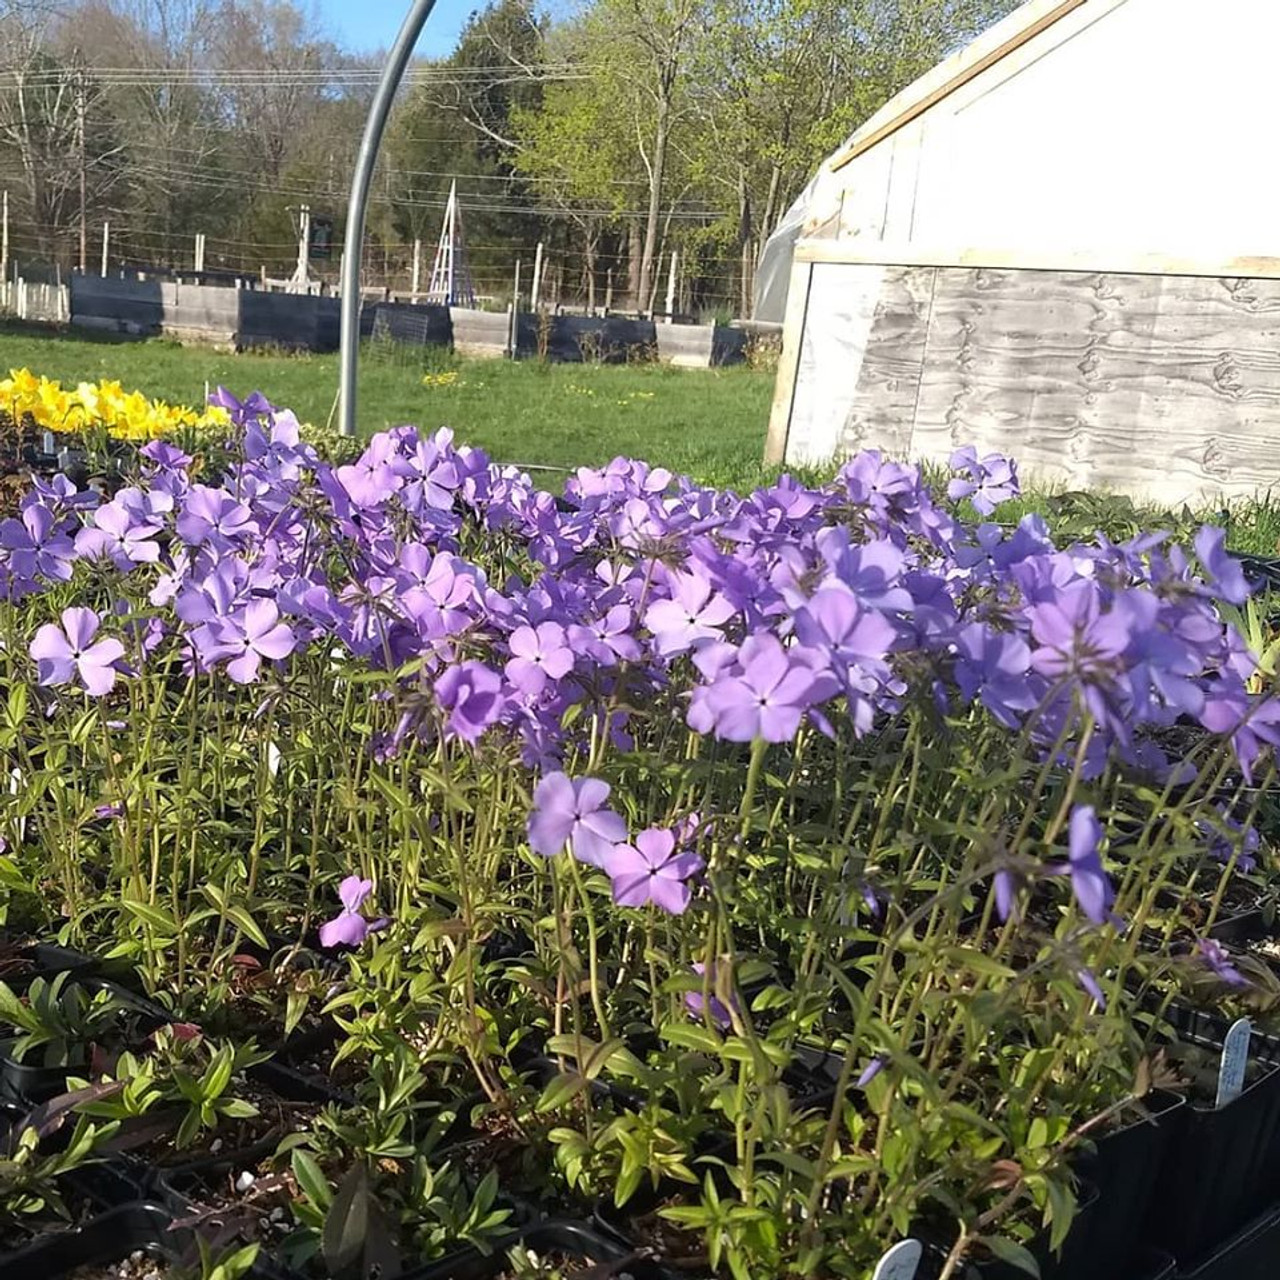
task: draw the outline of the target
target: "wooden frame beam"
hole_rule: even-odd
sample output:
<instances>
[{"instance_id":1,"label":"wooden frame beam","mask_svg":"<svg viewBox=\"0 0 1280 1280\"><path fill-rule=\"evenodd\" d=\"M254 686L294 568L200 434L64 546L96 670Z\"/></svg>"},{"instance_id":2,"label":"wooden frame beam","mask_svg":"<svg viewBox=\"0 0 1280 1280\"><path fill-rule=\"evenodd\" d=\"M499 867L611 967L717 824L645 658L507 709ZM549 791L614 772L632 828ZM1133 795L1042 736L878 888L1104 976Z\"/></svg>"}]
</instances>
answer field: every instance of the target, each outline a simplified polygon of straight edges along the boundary
<instances>
[{"instance_id":1,"label":"wooden frame beam","mask_svg":"<svg viewBox=\"0 0 1280 1280\"><path fill-rule=\"evenodd\" d=\"M830 168L832 172L837 172L858 157L911 123L937 104L968 84L984 72L1084 5L1089 0L1063 0L1056 7L965 68L862 138L855 138L847 147L832 158Z\"/></svg>"},{"instance_id":2,"label":"wooden frame beam","mask_svg":"<svg viewBox=\"0 0 1280 1280\"><path fill-rule=\"evenodd\" d=\"M868 239L831 240L807 237L797 242L794 258L796 262L1022 270L1243 279L1280 279L1280 257L1244 255L1231 257L1215 256L1146 254L1121 248L1074 251L940 246L925 244L896 244Z\"/></svg>"}]
</instances>

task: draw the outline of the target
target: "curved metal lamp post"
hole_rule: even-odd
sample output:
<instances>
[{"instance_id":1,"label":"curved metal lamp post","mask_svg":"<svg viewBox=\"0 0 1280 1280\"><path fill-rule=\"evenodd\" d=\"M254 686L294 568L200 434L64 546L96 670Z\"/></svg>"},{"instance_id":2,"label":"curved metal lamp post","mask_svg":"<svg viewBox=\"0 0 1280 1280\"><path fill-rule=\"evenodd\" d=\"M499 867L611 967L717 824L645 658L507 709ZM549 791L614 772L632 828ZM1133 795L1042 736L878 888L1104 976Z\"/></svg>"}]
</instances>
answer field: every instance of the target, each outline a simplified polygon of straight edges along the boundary
<instances>
[{"instance_id":1,"label":"curved metal lamp post","mask_svg":"<svg viewBox=\"0 0 1280 1280\"><path fill-rule=\"evenodd\" d=\"M376 91L358 154L349 202L341 277L341 323L339 428L343 436L355 435L357 399L357 368L361 303L360 276L368 200L374 170L386 123L396 94L419 36L436 0L415 0L393 46Z\"/></svg>"}]
</instances>

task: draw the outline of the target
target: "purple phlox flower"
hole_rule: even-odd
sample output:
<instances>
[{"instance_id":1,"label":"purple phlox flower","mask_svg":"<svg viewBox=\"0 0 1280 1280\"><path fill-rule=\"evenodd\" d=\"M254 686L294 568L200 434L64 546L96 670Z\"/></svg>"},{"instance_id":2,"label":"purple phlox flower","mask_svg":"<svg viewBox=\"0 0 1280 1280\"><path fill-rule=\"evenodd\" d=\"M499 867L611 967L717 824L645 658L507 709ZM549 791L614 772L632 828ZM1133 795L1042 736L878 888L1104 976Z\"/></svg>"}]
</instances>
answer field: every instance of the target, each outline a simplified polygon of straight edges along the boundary
<instances>
[{"instance_id":1,"label":"purple phlox flower","mask_svg":"<svg viewBox=\"0 0 1280 1280\"><path fill-rule=\"evenodd\" d=\"M585 625L573 624L568 629L568 641L574 649L586 654L600 666L611 667L622 661L637 661L641 654L640 645L631 633L633 615L630 606L622 603L613 606L602 616Z\"/></svg>"},{"instance_id":2,"label":"purple phlox flower","mask_svg":"<svg viewBox=\"0 0 1280 1280\"><path fill-rule=\"evenodd\" d=\"M708 823L704 821L703 817L698 811L691 811L674 822L672 829L678 846L687 846L695 844L708 830Z\"/></svg>"},{"instance_id":3,"label":"purple phlox flower","mask_svg":"<svg viewBox=\"0 0 1280 1280\"><path fill-rule=\"evenodd\" d=\"M500 675L478 660L450 665L435 682L434 690L441 707L449 711L448 726L451 732L469 744L474 744L488 727L500 719L505 707Z\"/></svg>"},{"instance_id":4,"label":"purple phlox flower","mask_svg":"<svg viewBox=\"0 0 1280 1280\"><path fill-rule=\"evenodd\" d=\"M416 512L425 510L448 511L452 510L460 482L458 471L452 459L444 454L437 439L417 439L409 459L410 474L401 496L407 508Z\"/></svg>"},{"instance_id":5,"label":"purple phlox flower","mask_svg":"<svg viewBox=\"0 0 1280 1280\"><path fill-rule=\"evenodd\" d=\"M61 617L62 625L46 624L40 627L30 646L30 655L37 663L39 682L42 686L55 686L68 683L77 676L91 696L103 696L113 688L118 672L118 665L124 657L124 645L115 638L94 639L102 621L91 609L74 607L63 610Z\"/></svg>"},{"instance_id":6,"label":"purple phlox flower","mask_svg":"<svg viewBox=\"0 0 1280 1280\"><path fill-rule=\"evenodd\" d=\"M1150 721L1172 718L1170 712L1198 716L1203 708L1205 694L1199 679L1206 665L1205 656L1177 632L1158 624L1168 620L1167 615L1148 627L1136 628L1127 655L1129 660L1128 685L1134 718Z\"/></svg>"},{"instance_id":7,"label":"purple phlox flower","mask_svg":"<svg viewBox=\"0 0 1280 1280\"><path fill-rule=\"evenodd\" d=\"M981 515L990 515L999 504L1019 495L1020 491L1015 462L1005 456L994 453L979 458L975 448L968 446L954 452L950 460L951 468L959 473L948 485L948 496L953 502L968 498Z\"/></svg>"},{"instance_id":8,"label":"purple phlox flower","mask_svg":"<svg viewBox=\"0 0 1280 1280\"><path fill-rule=\"evenodd\" d=\"M155 520L139 520L134 512L127 509L118 494L112 501L101 506L93 513L93 525L80 530L75 539L75 551L87 559L110 559L119 570L127 572L140 563L154 563L160 559L160 546L154 539L162 526Z\"/></svg>"},{"instance_id":9,"label":"purple phlox flower","mask_svg":"<svg viewBox=\"0 0 1280 1280\"><path fill-rule=\"evenodd\" d=\"M574 668L574 654L567 644L564 629L555 622L544 622L535 627L519 626L511 635L508 643L513 656L505 666L506 676L513 686L530 698L539 698L549 681L558 681Z\"/></svg>"},{"instance_id":10,"label":"purple phlox flower","mask_svg":"<svg viewBox=\"0 0 1280 1280\"><path fill-rule=\"evenodd\" d=\"M726 1031L731 1029L733 1024L733 1012L741 1013L741 1008L730 978L727 1003L716 993L720 986L720 966L713 964L710 976L711 993L709 1006L702 990L691 990L685 994L685 1008L695 1019L704 1020L704 1012L715 1025ZM703 962L695 962L692 967L695 974L701 977L707 972Z\"/></svg>"},{"instance_id":11,"label":"purple phlox flower","mask_svg":"<svg viewBox=\"0 0 1280 1280\"><path fill-rule=\"evenodd\" d=\"M162 440L152 440L139 449L139 454L150 462L157 471L177 471L184 470L192 464L193 458L175 446Z\"/></svg>"},{"instance_id":12,"label":"purple phlox flower","mask_svg":"<svg viewBox=\"0 0 1280 1280\"><path fill-rule=\"evenodd\" d=\"M1196 950L1200 957L1220 980L1230 986L1241 988L1251 986L1250 982L1234 965L1229 954L1216 940L1209 938L1201 938L1196 940Z\"/></svg>"},{"instance_id":13,"label":"purple phlox flower","mask_svg":"<svg viewBox=\"0 0 1280 1280\"><path fill-rule=\"evenodd\" d=\"M254 391L242 402L224 387L219 386L208 397L208 404L226 410L233 423L239 426L243 426L259 417L272 415L276 410L260 392Z\"/></svg>"},{"instance_id":14,"label":"purple phlox flower","mask_svg":"<svg viewBox=\"0 0 1280 1280\"><path fill-rule=\"evenodd\" d=\"M997 916L1002 923L1007 922L1011 916L1019 919L1021 914L1019 899L1026 884L1026 876L1018 869L1007 866L997 871L993 878L993 891Z\"/></svg>"},{"instance_id":15,"label":"purple phlox flower","mask_svg":"<svg viewBox=\"0 0 1280 1280\"><path fill-rule=\"evenodd\" d=\"M1217 824L1204 818L1196 821L1197 829L1208 838L1207 852L1214 860L1225 865L1230 863L1234 856L1236 869L1246 874L1253 872L1257 865L1256 856L1261 846L1261 839L1258 831L1251 825L1245 828L1229 814L1219 809Z\"/></svg>"},{"instance_id":16,"label":"purple phlox flower","mask_svg":"<svg viewBox=\"0 0 1280 1280\"><path fill-rule=\"evenodd\" d=\"M638 834L633 844L616 844L606 858L605 869L611 877L614 901L624 907L639 907L650 901L670 914L680 915L688 908L692 893L687 881L700 872L705 865L701 857L691 852L677 852L676 832L668 829L650 828Z\"/></svg>"},{"instance_id":17,"label":"purple phlox flower","mask_svg":"<svg viewBox=\"0 0 1280 1280\"><path fill-rule=\"evenodd\" d=\"M1117 919L1110 910L1115 897L1111 880L1103 865L1099 852L1103 831L1092 805L1076 805L1071 812L1068 837L1069 859L1066 864L1053 864L1046 868L1048 874L1069 875L1074 897L1081 910L1092 923L1098 926Z\"/></svg>"},{"instance_id":18,"label":"purple phlox flower","mask_svg":"<svg viewBox=\"0 0 1280 1280\"><path fill-rule=\"evenodd\" d=\"M249 572L244 562L235 557L227 557L216 563L203 579L178 576L174 601L174 611L178 618L190 626L229 616L249 592ZM153 604L159 605L164 602L153 592L151 598ZM167 582L162 578L165 594L169 594Z\"/></svg>"},{"instance_id":19,"label":"purple phlox flower","mask_svg":"<svg viewBox=\"0 0 1280 1280\"><path fill-rule=\"evenodd\" d=\"M883 615L863 608L852 594L841 586L823 587L794 615L795 634L803 645L823 654L832 673L848 696L850 712L859 736L871 731L874 715L873 697L890 674L886 659L897 637L896 629Z\"/></svg>"},{"instance_id":20,"label":"purple phlox flower","mask_svg":"<svg viewBox=\"0 0 1280 1280\"><path fill-rule=\"evenodd\" d=\"M195 484L184 498L182 510L176 521L176 530L179 537L193 547L208 544L221 551L230 550L258 533L258 527L248 507L223 490Z\"/></svg>"},{"instance_id":21,"label":"purple phlox flower","mask_svg":"<svg viewBox=\"0 0 1280 1280\"><path fill-rule=\"evenodd\" d=\"M389 434L383 433L374 437L360 458L353 464L336 468L333 475L354 506L361 509L375 508L387 502L403 485L405 468L402 460L395 456L395 443Z\"/></svg>"},{"instance_id":22,"label":"purple phlox flower","mask_svg":"<svg viewBox=\"0 0 1280 1280\"><path fill-rule=\"evenodd\" d=\"M1194 540L1196 553L1202 564L1211 583L1213 597L1233 605L1242 605L1253 591L1245 579L1241 563L1224 550L1225 529L1205 525L1197 533Z\"/></svg>"},{"instance_id":23,"label":"purple phlox flower","mask_svg":"<svg viewBox=\"0 0 1280 1280\"><path fill-rule=\"evenodd\" d=\"M823 529L817 536L816 543L819 552L833 576L856 596L862 604L890 613L910 613L914 606L912 595L900 583L907 564L906 553L887 538L879 538L855 545L850 542L849 530L842 525Z\"/></svg>"},{"instance_id":24,"label":"purple phlox flower","mask_svg":"<svg viewBox=\"0 0 1280 1280\"><path fill-rule=\"evenodd\" d=\"M863 901L873 919L879 920L883 914L883 903L881 893L867 881L862 881L858 887Z\"/></svg>"},{"instance_id":25,"label":"purple phlox flower","mask_svg":"<svg viewBox=\"0 0 1280 1280\"><path fill-rule=\"evenodd\" d=\"M1239 767L1246 781L1252 783L1253 767L1265 748L1280 746L1280 698L1253 699L1238 681L1218 680L1206 689L1205 703L1200 715L1201 722L1210 732L1229 734Z\"/></svg>"},{"instance_id":26,"label":"purple phlox flower","mask_svg":"<svg viewBox=\"0 0 1280 1280\"><path fill-rule=\"evenodd\" d=\"M127 487L117 490L113 500L125 508L136 523L163 525L167 516L175 508L175 495L167 488L151 484L148 488Z\"/></svg>"},{"instance_id":27,"label":"purple phlox flower","mask_svg":"<svg viewBox=\"0 0 1280 1280\"><path fill-rule=\"evenodd\" d=\"M228 657L227 674L236 683L247 684L256 680L263 659L280 660L292 653L298 642L290 625L281 622L278 608L272 600L256 598L228 617L213 619L201 630L206 631L211 642L200 655L208 665ZM198 633L193 633L194 644Z\"/></svg>"},{"instance_id":28,"label":"purple phlox flower","mask_svg":"<svg viewBox=\"0 0 1280 1280\"><path fill-rule=\"evenodd\" d=\"M1095 975L1087 968L1081 967L1075 970L1076 980L1081 987L1101 1008L1105 1010L1107 1003L1104 993Z\"/></svg>"},{"instance_id":29,"label":"purple phlox flower","mask_svg":"<svg viewBox=\"0 0 1280 1280\"><path fill-rule=\"evenodd\" d=\"M16 578L30 582L40 578L65 582L71 578L75 547L71 540L60 529L57 517L50 508L37 502L24 501L18 517L0 521L0 548L9 552L9 567Z\"/></svg>"},{"instance_id":30,"label":"purple phlox flower","mask_svg":"<svg viewBox=\"0 0 1280 1280\"><path fill-rule=\"evenodd\" d=\"M733 674L721 674L705 692L705 708L711 719L716 735L727 741L748 742L758 737L771 742L788 741L794 736L810 703L818 678L812 666L794 650L787 650L771 632L760 632L748 639L739 649L737 665Z\"/></svg>"},{"instance_id":31,"label":"purple phlox flower","mask_svg":"<svg viewBox=\"0 0 1280 1280\"><path fill-rule=\"evenodd\" d=\"M844 486L851 501L867 508L869 514L881 520L893 510L900 509L905 505L914 505L920 486L920 475L917 468L888 460L877 450L867 450L860 453L843 466L836 478L836 483Z\"/></svg>"},{"instance_id":32,"label":"purple phlox flower","mask_svg":"<svg viewBox=\"0 0 1280 1280\"><path fill-rule=\"evenodd\" d=\"M961 694L969 701L977 697L1000 724L1015 729L1021 722L1023 714L1035 708L1041 695L1041 683L1031 676L1031 650L1020 636L995 630L981 623L974 622L963 627L956 636L955 682Z\"/></svg>"},{"instance_id":33,"label":"purple phlox flower","mask_svg":"<svg viewBox=\"0 0 1280 1280\"><path fill-rule=\"evenodd\" d=\"M100 820L106 820L121 817L125 811L125 806L119 802L98 804L93 811L93 818Z\"/></svg>"},{"instance_id":34,"label":"purple phlox flower","mask_svg":"<svg viewBox=\"0 0 1280 1280\"><path fill-rule=\"evenodd\" d=\"M1132 640L1136 618L1133 611L1121 607L1124 600L1142 600L1156 606L1154 598L1134 592L1116 599L1111 610L1103 613L1099 590L1091 583L1079 582L1058 591L1053 600L1034 605L1029 611L1032 633L1039 646L1032 655L1032 665L1039 672L1052 680L1071 675L1086 678L1106 678L1114 675L1120 667L1120 659ZM1147 613L1154 617L1154 609L1146 609Z\"/></svg>"},{"instance_id":35,"label":"purple phlox flower","mask_svg":"<svg viewBox=\"0 0 1280 1280\"><path fill-rule=\"evenodd\" d=\"M722 595L714 591L711 583L702 573L673 571L668 576L670 599L658 600L647 609L643 621L654 636L654 649L660 655L666 657L687 651L699 640L718 640L723 638L721 627L735 615L734 606Z\"/></svg>"},{"instance_id":36,"label":"purple phlox flower","mask_svg":"<svg viewBox=\"0 0 1280 1280\"><path fill-rule=\"evenodd\" d=\"M60 473L51 477L33 476L31 480L32 496L44 505L49 506L58 516L76 510L94 509L101 500L101 495L91 488L82 491L66 476Z\"/></svg>"},{"instance_id":37,"label":"purple phlox flower","mask_svg":"<svg viewBox=\"0 0 1280 1280\"><path fill-rule=\"evenodd\" d=\"M434 639L454 634L468 625L471 620L469 609L482 594L483 580L476 570L457 557L443 552L436 553L426 566L419 556L427 554L425 548L406 548L400 567L415 579L399 596L401 611L412 621L423 638Z\"/></svg>"},{"instance_id":38,"label":"purple phlox flower","mask_svg":"<svg viewBox=\"0 0 1280 1280\"><path fill-rule=\"evenodd\" d=\"M670 527L658 501L634 498L626 501L621 510L608 517L607 524L609 531L621 546L636 549L657 544L669 533Z\"/></svg>"},{"instance_id":39,"label":"purple phlox flower","mask_svg":"<svg viewBox=\"0 0 1280 1280\"><path fill-rule=\"evenodd\" d=\"M341 945L354 948L360 946L375 926L361 914L361 907L373 889L373 881L353 875L345 878L339 886L338 892L342 907L340 914L321 926L319 931L320 945L326 948L333 948Z\"/></svg>"},{"instance_id":40,"label":"purple phlox flower","mask_svg":"<svg viewBox=\"0 0 1280 1280\"><path fill-rule=\"evenodd\" d=\"M888 1060L886 1055L878 1054L872 1058L860 1074L854 1087L865 1090L875 1078L879 1075L886 1065Z\"/></svg>"},{"instance_id":41,"label":"purple phlox flower","mask_svg":"<svg viewBox=\"0 0 1280 1280\"><path fill-rule=\"evenodd\" d=\"M604 806L612 789L604 781L590 777L571 779L562 772L553 772L542 777L535 788L533 808L528 821L529 845L535 852L550 857L559 853L568 842L575 857L588 864L603 868L614 847L625 842L627 837L626 824L618 814Z\"/></svg>"}]
</instances>

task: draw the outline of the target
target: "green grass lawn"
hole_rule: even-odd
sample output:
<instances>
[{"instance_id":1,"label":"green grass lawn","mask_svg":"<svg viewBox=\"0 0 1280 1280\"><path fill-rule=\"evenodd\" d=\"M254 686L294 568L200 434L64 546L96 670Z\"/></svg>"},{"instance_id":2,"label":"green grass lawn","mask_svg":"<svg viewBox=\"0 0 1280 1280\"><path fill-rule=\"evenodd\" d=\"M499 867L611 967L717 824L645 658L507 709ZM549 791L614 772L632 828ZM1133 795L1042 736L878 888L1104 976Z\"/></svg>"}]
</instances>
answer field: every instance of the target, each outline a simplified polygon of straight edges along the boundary
<instances>
[{"instance_id":1,"label":"green grass lawn","mask_svg":"<svg viewBox=\"0 0 1280 1280\"><path fill-rule=\"evenodd\" d=\"M364 435L393 425L451 426L460 442L484 447L497 461L569 468L602 464L619 455L638 457L713 484L750 489L768 477L761 463L774 380L772 373L743 367L714 370L682 370L656 365L607 366L459 360L441 349L370 344L361 356L359 423ZM338 355L232 354L156 340L141 341L8 325L0 326L0 371L23 366L66 384L109 377L150 396L199 406L207 386L225 385L239 396L259 389L276 404L292 408L303 421L323 426L331 417L337 385ZM423 386L426 373L457 375L444 385Z\"/></svg>"}]
</instances>

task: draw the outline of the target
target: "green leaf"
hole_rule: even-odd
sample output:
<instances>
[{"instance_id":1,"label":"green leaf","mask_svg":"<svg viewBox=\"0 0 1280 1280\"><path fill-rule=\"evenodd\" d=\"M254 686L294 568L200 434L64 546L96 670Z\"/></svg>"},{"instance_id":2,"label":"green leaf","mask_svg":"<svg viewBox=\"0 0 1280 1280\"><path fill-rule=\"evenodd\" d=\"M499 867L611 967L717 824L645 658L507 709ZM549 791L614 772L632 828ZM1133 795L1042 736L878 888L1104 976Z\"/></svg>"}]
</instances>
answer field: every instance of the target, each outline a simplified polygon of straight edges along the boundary
<instances>
[{"instance_id":1,"label":"green leaf","mask_svg":"<svg viewBox=\"0 0 1280 1280\"><path fill-rule=\"evenodd\" d=\"M172 915L165 909L153 904L124 898L123 906L139 920L166 936L176 936L179 932L178 926Z\"/></svg>"},{"instance_id":2,"label":"green leaf","mask_svg":"<svg viewBox=\"0 0 1280 1280\"><path fill-rule=\"evenodd\" d=\"M268 949L269 945L264 934L247 910L243 906L233 905L226 908L225 914L240 930L256 944L264 949Z\"/></svg>"},{"instance_id":3,"label":"green leaf","mask_svg":"<svg viewBox=\"0 0 1280 1280\"><path fill-rule=\"evenodd\" d=\"M203 1077L201 1091L205 1098L217 1098L222 1095L230 1081L233 1068L233 1052L229 1045L224 1045L214 1056Z\"/></svg>"},{"instance_id":4,"label":"green leaf","mask_svg":"<svg viewBox=\"0 0 1280 1280\"><path fill-rule=\"evenodd\" d=\"M291 1154L291 1167L295 1178L300 1188L317 1207L327 1211L332 1202L332 1191L317 1162L309 1153L296 1147Z\"/></svg>"},{"instance_id":5,"label":"green leaf","mask_svg":"<svg viewBox=\"0 0 1280 1280\"><path fill-rule=\"evenodd\" d=\"M543 1113L558 1110L564 1106L583 1090L587 1088L589 1083L585 1076L577 1072L567 1072L559 1074L548 1084L536 1105L536 1112Z\"/></svg>"},{"instance_id":6,"label":"green leaf","mask_svg":"<svg viewBox=\"0 0 1280 1280\"><path fill-rule=\"evenodd\" d=\"M1008 1238L993 1236L979 1237L981 1243L985 1245L997 1259L1029 1274L1039 1280L1041 1274L1038 1260L1022 1245Z\"/></svg>"},{"instance_id":7,"label":"green leaf","mask_svg":"<svg viewBox=\"0 0 1280 1280\"><path fill-rule=\"evenodd\" d=\"M722 1046L722 1038L703 1024L667 1024L660 1029L660 1035L663 1040L672 1044L719 1057Z\"/></svg>"},{"instance_id":8,"label":"green leaf","mask_svg":"<svg viewBox=\"0 0 1280 1280\"><path fill-rule=\"evenodd\" d=\"M337 1188L326 1216L322 1237L322 1253L331 1276L338 1277L358 1266L363 1256L369 1227L369 1185L367 1171L363 1163L357 1162L349 1171Z\"/></svg>"}]
</instances>

